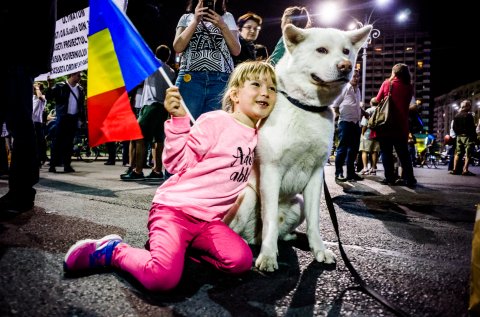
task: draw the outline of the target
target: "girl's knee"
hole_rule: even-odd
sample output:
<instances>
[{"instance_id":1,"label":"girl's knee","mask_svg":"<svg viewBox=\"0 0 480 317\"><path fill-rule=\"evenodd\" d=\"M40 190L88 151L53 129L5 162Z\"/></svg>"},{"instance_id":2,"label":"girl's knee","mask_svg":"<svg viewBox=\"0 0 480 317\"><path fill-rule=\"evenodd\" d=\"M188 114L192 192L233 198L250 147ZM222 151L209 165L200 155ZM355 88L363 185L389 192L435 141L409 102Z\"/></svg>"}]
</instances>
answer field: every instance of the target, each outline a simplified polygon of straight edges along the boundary
<instances>
[{"instance_id":1,"label":"girl's knee","mask_svg":"<svg viewBox=\"0 0 480 317\"><path fill-rule=\"evenodd\" d=\"M155 292L163 292L171 290L175 288L178 284L180 280L181 276L181 272L177 272L161 270L151 270L150 273L145 276L144 277L141 282L142 284L147 290Z\"/></svg>"},{"instance_id":2,"label":"girl's knee","mask_svg":"<svg viewBox=\"0 0 480 317\"><path fill-rule=\"evenodd\" d=\"M178 285L179 281L179 279L174 279L170 277L167 275L163 276L153 276L143 281L143 286L148 290L154 292L164 292L169 291L173 289Z\"/></svg>"},{"instance_id":3,"label":"girl's knee","mask_svg":"<svg viewBox=\"0 0 480 317\"><path fill-rule=\"evenodd\" d=\"M252 252L248 246L247 244L244 248L239 248L238 251L231 255L230 264L227 268L230 273L237 274L243 273L250 270L252 266L253 260L253 256Z\"/></svg>"}]
</instances>

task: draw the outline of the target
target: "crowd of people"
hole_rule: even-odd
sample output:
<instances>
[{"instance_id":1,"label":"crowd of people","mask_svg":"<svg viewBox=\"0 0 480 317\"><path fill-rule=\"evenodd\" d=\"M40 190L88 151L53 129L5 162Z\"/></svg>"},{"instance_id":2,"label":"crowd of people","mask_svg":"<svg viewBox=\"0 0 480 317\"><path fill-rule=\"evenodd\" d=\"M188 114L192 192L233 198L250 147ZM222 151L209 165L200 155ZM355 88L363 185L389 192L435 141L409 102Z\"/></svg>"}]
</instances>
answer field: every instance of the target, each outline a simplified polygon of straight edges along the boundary
<instances>
[{"instance_id":1,"label":"crowd of people","mask_svg":"<svg viewBox=\"0 0 480 317\"><path fill-rule=\"evenodd\" d=\"M263 22L262 17L252 12L247 12L236 21L227 8L226 1L216 1L213 9L205 7L202 1L190 0L177 25L173 49L182 55L178 75L168 64L171 53L169 46L159 45L154 53L175 87L170 87L158 70L130 92L131 105L142 131L143 139L125 141L128 170L120 176L120 180L165 179L153 198L148 220L149 236L147 249L131 248L119 235L109 235L100 239L79 241L68 250L65 259L65 270L72 272L100 267L115 267L130 273L148 290L163 291L173 289L180 280L186 254L228 273L239 274L250 269L253 255L247 244L221 220L247 183L230 177L252 161L232 160L239 148L245 153L256 147L258 123L270 114L276 101L276 80L274 66L286 51L281 38L270 57L264 46L256 43ZM0 211L24 212L32 209L36 193L33 187L38 180L40 166L47 161L45 135L53 135L49 172L56 173L61 165L65 173L75 173L71 161L74 136L86 124L85 89L81 84L82 72L76 72L57 82L33 83L35 76L48 71L52 52L56 2L52 0L50 11L34 20L43 20L46 37L41 45L45 59L35 61L35 65L24 65L28 58L18 59L12 56L5 68L7 74L0 85L3 90L7 106L1 106L0 120L14 139L9 174L9 192L0 199ZM336 113L338 122L335 167L335 178L337 182L360 181L367 175L375 175L380 154L384 170L383 184L414 187L417 183L413 168L412 145L416 144L409 123L411 101L414 93L410 71L406 63L393 65L391 76L383 82L369 109L362 107L358 70L354 70L351 80L332 106ZM470 100L465 100L451 125L457 137L452 174L473 175L468 169L473 146L477 140ZM393 102L389 120L384 128L371 129L367 120L377 108L378 102L390 93ZM282 17L282 27L289 22L304 29L312 26L309 14L305 7L288 7ZM152 155L152 171L144 177L143 169L148 162L148 148ZM196 123L192 125L186 111L181 105L181 99L185 102ZM13 14L19 7L11 4L8 11ZM115 159L110 157L105 165L114 165ZM54 106L54 114L46 107L49 102ZM261 97L262 104L251 101ZM395 167L398 159L401 174ZM0 172L5 173L3 163Z\"/></svg>"}]
</instances>

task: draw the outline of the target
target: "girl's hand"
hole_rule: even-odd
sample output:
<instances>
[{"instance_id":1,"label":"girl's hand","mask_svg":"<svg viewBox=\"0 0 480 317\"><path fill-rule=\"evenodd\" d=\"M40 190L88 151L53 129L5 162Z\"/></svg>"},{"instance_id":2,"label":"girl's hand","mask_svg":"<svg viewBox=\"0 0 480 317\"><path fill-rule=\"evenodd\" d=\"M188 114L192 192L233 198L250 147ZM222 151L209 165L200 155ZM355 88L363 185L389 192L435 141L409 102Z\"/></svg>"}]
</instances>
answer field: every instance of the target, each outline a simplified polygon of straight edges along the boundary
<instances>
[{"instance_id":1,"label":"girl's hand","mask_svg":"<svg viewBox=\"0 0 480 317\"><path fill-rule=\"evenodd\" d=\"M179 92L179 88L175 86L171 86L173 87L169 87L166 91L166 95L164 103L164 106L167 112L173 117L183 117L187 114L184 108L181 104L181 96Z\"/></svg>"}]
</instances>

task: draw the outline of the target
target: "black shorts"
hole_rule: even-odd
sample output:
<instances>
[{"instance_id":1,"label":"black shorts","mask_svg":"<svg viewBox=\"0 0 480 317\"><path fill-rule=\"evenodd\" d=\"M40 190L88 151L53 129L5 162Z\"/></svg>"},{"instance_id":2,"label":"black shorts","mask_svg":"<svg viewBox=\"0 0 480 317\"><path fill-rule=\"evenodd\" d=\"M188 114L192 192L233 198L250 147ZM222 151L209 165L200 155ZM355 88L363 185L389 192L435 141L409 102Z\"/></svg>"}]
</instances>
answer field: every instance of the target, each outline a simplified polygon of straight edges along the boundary
<instances>
[{"instance_id":1,"label":"black shorts","mask_svg":"<svg viewBox=\"0 0 480 317\"><path fill-rule=\"evenodd\" d=\"M165 136L164 133L164 122L168 119L168 114L167 112L161 103L155 103L143 106L141 110L138 118L138 122L140 126L145 142L163 142Z\"/></svg>"}]
</instances>

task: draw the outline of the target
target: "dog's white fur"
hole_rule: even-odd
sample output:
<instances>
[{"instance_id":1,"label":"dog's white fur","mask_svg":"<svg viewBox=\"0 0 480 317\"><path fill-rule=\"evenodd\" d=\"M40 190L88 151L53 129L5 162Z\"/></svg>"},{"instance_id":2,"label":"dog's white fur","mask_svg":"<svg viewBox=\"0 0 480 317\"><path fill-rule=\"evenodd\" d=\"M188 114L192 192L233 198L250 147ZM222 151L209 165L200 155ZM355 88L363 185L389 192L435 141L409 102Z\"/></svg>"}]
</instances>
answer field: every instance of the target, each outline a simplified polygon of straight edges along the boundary
<instances>
[{"instance_id":1,"label":"dog's white fur","mask_svg":"<svg viewBox=\"0 0 480 317\"><path fill-rule=\"evenodd\" d=\"M334 115L330 107L319 113L307 111L295 106L279 91L275 108L259 130L259 139L256 151L256 161L249 179L249 185L239 198L236 206L225 216L225 222L249 243L261 243L261 250L255 264L260 270L271 271L277 269L278 238L288 240L296 237L292 233L306 218L308 242L315 258L319 262L333 263L335 259L334 253L326 248L320 233L319 222L320 202L323 186L324 168L332 146L334 130ZM372 26L366 26L358 30L348 31L320 28L300 29L288 24L282 32L287 51L276 67L278 90L286 92L289 96L313 107L329 107L350 80L358 52L367 40Z\"/></svg>"}]
</instances>

